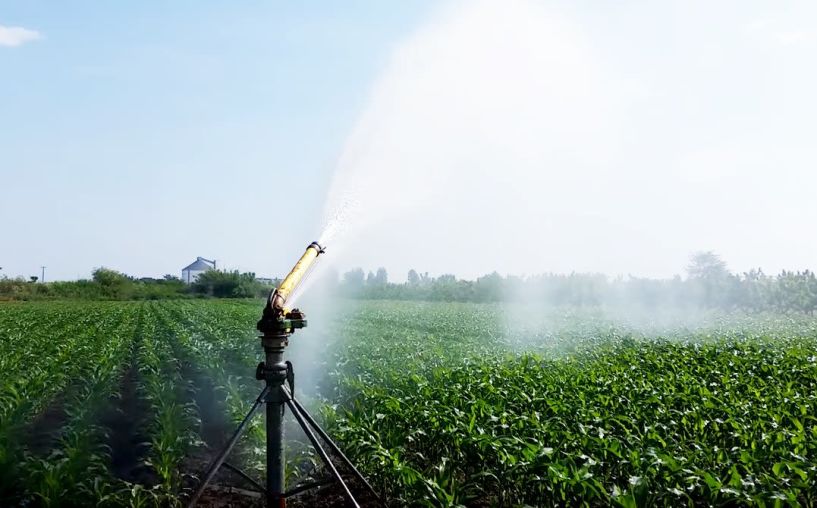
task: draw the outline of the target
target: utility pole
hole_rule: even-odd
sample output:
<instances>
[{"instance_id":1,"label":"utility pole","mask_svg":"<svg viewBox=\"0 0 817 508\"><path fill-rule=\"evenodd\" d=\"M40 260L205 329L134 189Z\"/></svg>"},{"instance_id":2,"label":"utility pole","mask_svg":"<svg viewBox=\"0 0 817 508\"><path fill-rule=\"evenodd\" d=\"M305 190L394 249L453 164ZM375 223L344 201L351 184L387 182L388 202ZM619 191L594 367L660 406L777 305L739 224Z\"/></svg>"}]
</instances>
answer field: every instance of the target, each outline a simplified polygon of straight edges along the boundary
<instances>
[{"instance_id":1,"label":"utility pole","mask_svg":"<svg viewBox=\"0 0 817 508\"><path fill-rule=\"evenodd\" d=\"M41 266L41 271L42 269L41 276L41 282L44 283L45 283L45 270L46 266Z\"/></svg>"}]
</instances>

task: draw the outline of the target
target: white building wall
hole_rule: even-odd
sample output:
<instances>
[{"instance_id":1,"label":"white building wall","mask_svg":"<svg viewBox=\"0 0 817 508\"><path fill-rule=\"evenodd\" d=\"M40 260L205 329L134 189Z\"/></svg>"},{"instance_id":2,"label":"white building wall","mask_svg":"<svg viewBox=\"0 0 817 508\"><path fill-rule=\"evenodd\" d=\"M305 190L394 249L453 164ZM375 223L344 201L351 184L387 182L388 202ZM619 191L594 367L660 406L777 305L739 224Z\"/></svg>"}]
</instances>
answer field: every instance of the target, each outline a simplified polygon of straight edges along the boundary
<instances>
[{"instance_id":1,"label":"white building wall","mask_svg":"<svg viewBox=\"0 0 817 508\"><path fill-rule=\"evenodd\" d=\"M190 284L194 282L200 274L204 272L203 270L182 270L182 280L186 283Z\"/></svg>"}]
</instances>

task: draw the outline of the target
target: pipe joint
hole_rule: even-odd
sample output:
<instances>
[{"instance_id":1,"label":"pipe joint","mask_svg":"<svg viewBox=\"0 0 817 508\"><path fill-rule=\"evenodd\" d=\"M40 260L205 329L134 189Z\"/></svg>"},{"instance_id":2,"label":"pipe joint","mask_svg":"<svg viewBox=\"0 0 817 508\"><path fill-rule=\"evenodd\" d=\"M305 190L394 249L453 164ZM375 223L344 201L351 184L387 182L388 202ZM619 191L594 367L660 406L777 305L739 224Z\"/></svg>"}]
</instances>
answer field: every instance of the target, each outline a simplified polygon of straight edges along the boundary
<instances>
[{"instance_id":1,"label":"pipe joint","mask_svg":"<svg viewBox=\"0 0 817 508\"><path fill-rule=\"evenodd\" d=\"M262 362L257 365L255 378L258 380L263 380L274 385L282 385L287 380L288 368L285 362L279 362L274 364L268 365L264 362Z\"/></svg>"}]
</instances>

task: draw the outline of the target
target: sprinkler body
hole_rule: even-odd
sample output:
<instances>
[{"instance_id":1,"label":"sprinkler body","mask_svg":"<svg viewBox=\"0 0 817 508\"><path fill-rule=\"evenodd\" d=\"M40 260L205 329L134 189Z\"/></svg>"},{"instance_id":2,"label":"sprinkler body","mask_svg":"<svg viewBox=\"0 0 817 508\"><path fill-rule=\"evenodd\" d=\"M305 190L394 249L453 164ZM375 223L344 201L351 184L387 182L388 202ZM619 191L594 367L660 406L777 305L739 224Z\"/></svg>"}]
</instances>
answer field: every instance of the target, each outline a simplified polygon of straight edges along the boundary
<instances>
[{"instance_id":1,"label":"sprinkler body","mask_svg":"<svg viewBox=\"0 0 817 508\"><path fill-rule=\"evenodd\" d=\"M264 360L256 368L256 379L265 381L265 387L228 442L209 465L197 489L191 496L187 506L193 508L222 465L236 473L265 495L267 508L285 508L287 498L316 487L327 485L327 481L308 481L286 492L283 418L285 407L289 409L319 455L323 464L341 486L349 505L354 508L360 507L326 450L321 445L315 433L322 439L334 454L381 505L386 505L374 489L295 397L293 364L283 359L290 335L307 324L304 314L297 309L288 310L284 306L291 293L305 277L318 255L323 253L323 248L314 241L275 291L271 292L256 328L262 333L260 338L265 355ZM239 469L225 461L262 404L266 404L266 438L267 458L266 485L261 485Z\"/></svg>"},{"instance_id":2,"label":"sprinkler body","mask_svg":"<svg viewBox=\"0 0 817 508\"><path fill-rule=\"evenodd\" d=\"M261 341L265 354L265 361L259 364L256 371L256 378L265 382L268 389L266 393L266 443L267 449L266 494L268 507L285 507L285 468L283 416L287 401L285 397L283 388L287 378L287 365L284 361L284 352L290 336L296 329L304 328L307 324L304 314L297 309L289 310L285 308L286 300L308 273L317 258L325 250L316 242L312 242L290 272L270 295L257 326L258 331L262 332Z\"/></svg>"}]
</instances>

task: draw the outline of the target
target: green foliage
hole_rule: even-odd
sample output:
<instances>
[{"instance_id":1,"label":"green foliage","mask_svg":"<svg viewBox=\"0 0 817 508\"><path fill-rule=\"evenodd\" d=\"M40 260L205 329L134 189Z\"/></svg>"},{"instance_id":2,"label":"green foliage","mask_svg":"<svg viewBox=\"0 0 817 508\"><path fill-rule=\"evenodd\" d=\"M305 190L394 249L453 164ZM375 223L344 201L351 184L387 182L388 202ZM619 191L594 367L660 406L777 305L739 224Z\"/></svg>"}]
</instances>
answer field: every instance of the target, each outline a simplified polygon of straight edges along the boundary
<instances>
[{"instance_id":1,"label":"green foliage","mask_svg":"<svg viewBox=\"0 0 817 508\"><path fill-rule=\"evenodd\" d=\"M178 278L168 275L160 279L146 278L136 279L120 272L102 267L94 270L90 280L83 279L75 281L59 281L42 284L32 284L19 279L0 279L0 300L64 300L68 299L87 300L153 300L211 296L226 298L246 298L264 296L272 287L255 280L255 275L251 273L209 271L201 275L196 284L188 285Z\"/></svg>"},{"instance_id":2,"label":"green foliage","mask_svg":"<svg viewBox=\"0 0 817 508\"><path fill-rule=\"evenodd\" d=\"M362 269L356 268L344 274L343 279L343 287L354 295L364 287L365 276Z\"/></svg>"},{"instance_id":3,"label":"green foliage","mask_svg":"<svg viewBox=\"0 0 817 508\"><path fill-rule=\"evenodd\" d=\"M358 268L346 273L335 289L339 296L372 300L399 300L477 302L539 302L554 306L598 307L610 308L638 307L644 310L663 308L793 312L813 314L817 308L817 278L812 271L795 272L785 271L775 277L768 276L757 270L738 275L730 273L723 262L714 254L708 252L695 255L688 269L688 278L656 279L632 277L611 279L601 274L548 274L523 277L510 276L504 277L495 272L473 280L461 280L450 274L433 277L410 270L407 283L389 283L384 268L365 276L363 270Z\"/></svg>"},{"instance_id":4,"label":"green foliage","mask_svg":"<svg viewBox=\"0 0 817 508\"><path fill-rule=\"evenodd\" d=\"M693 279L709 281L728 278L729 274L726 264L718 255L711 251L697 253L692 256L687 271L689 278Z\"/></svg>"},{"instance_id":5,"label":"green foliage","mask_svg":"<svg viewBox=\"0 0 817 508\"><path fill-rule=\"evenodd\" d=\"M233 271L209 270L199 275L196 280L191 286L191 290L195 293L222 298L240 298L261 297L266 295L271 288L257 281L254 273L241 273Z\"/></svg>"},{"instance_id":6,"label":"green foliage","mask_svg":"<svg viewBox=\"0 0 817 508\"><path fill-rule=\"evenodd\" d=\"M4 352L0 359L0 472L0 495L5 499L19 497L24 504L36 503L43 506L82 506L95 503L107 495L107 450L104 445L105 433L98 423L101 413L106 409L110 398L116 396L122 363L128 350L127 345L134 332L135 316L122 307L103 303L80 307L71 304L51 303L44 306L10 304L0 307L0 346ZM57 431L55 447L46 455L31 454L23 444L27 425L56 402L63 405L66 417ZM18 491L23 484L25 492ZM56 400L62 394L63 401Z\"/></svg>"},{"instance_id":7,"label":"green foliage","mask_svg":"<svg viewBox=\"0 0 817 508\"><path fill-rule=\"evenodd\" d=\"M95 269L92 273L92 280L102 286L102 287L111 288L124 285L131 281L129 277L117 271L102 267Z\"/></svg>"},{"instance_id":8,"label":"green foliage","mask_svg":"<svg viewBox=\"0 0 817 508\"><path fill-rule=\"evenodd\" d=\"M803 314L746 316L716 313L694 327L671 324L637 329L590 309L467 303L388 302L357 302L331 322L332 337L314 333L319 321L291 338L290 358L308 350L316 365L297 360L299 395L306 403L324 401L323 421L342 447L394 506L695 506L702 505L815 506L817 492L817 321ZM157 302L29 302L0 304L0 478L0 497L9 505L78 506L170 506L182 504L186 473L192 473L189 457L208 453L199 440L202 415L214 410L233 425L241 420L261 388L252 375L260 353L254 326L262 302L242 300L180 300ZM143 484L130 484L112 476L108 431L100 416L118 399L124 371L130 367L142 413L136 419L138 434L147 440L143 458L154 474ZM230 459L258 478L263 470L264 420L256 418ZM66 407L51 450L27 449L26 431L58 399ZM299 474L310 473L313 457L303 451L294 432L287 435L293 461L287 473L291 485ZM205 378L214 390L205 398L192 399ZM311 401L299 390L318 384ZM485 284L509 280L492 276Z\"/></svg>"},{"instance_id":9,"label":"green foliage","mask_svg":"<svg viewBox=\"0 0 817 508\"><path fill-rule=\"evenodd\" d=\"M191 380L185 378L181 370L181 359L173 347L175 340L166 328L157 326L160 322L155 309L151 308L150 318L142 320L136 334L136 363L139 367L139 390L141 397L150 405L150 413L146 432L151 436L149 457L147 461L160 479L159 492L166 497L171 498L178 496L182 485L181 464L197 440L195 430L199 423L194 404L186 400L192 391Z\"/></svg>"},{"instance_id":10,"label":"green foliage","mask_svg":"<svg viewBox=\"0 0 817 508\"><path fill-rule=\"evenodd\" d=\"M339 391L354 396L328 413L333 433L374 482L402 503L429 506L491 505L512 506L592 505L653 506L754 504L771 506L783 502L813 506L817 499L817 397L817 326L811 320L741 319L716 320L699 332L664 332L662 336L643 336L623 326L582 314L575 319L548 318L549 336L534 330L525 355L512 353L519 330L503 332L504 312L494 307L441 304L372 303L345 324L350 340L335 351L334 364L345 366L333 374Z\"/></svg>"}]
</instances>

